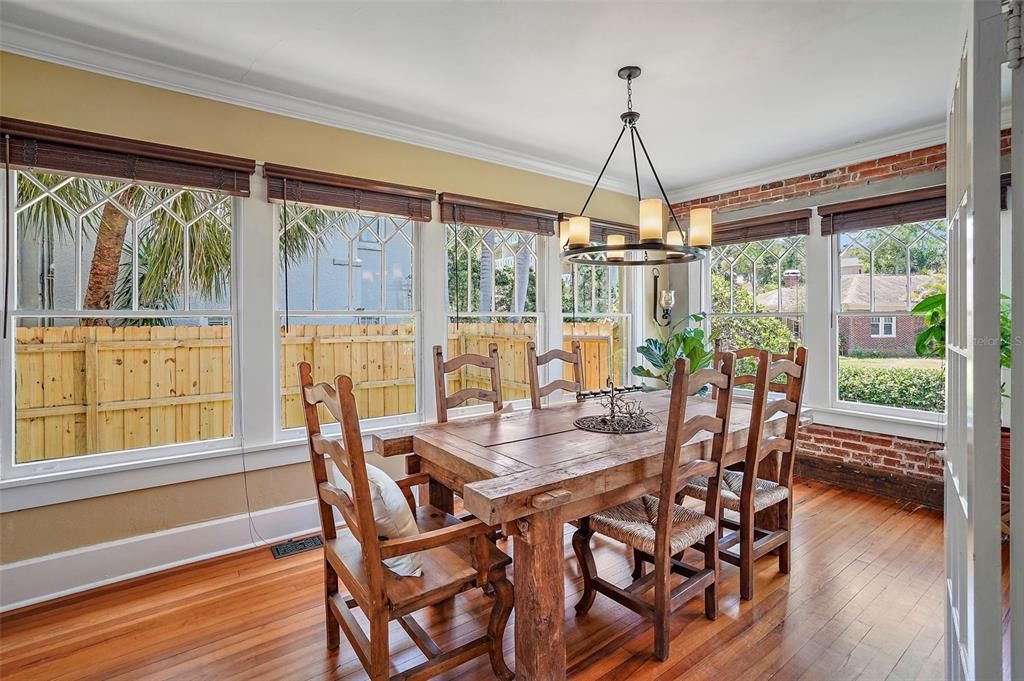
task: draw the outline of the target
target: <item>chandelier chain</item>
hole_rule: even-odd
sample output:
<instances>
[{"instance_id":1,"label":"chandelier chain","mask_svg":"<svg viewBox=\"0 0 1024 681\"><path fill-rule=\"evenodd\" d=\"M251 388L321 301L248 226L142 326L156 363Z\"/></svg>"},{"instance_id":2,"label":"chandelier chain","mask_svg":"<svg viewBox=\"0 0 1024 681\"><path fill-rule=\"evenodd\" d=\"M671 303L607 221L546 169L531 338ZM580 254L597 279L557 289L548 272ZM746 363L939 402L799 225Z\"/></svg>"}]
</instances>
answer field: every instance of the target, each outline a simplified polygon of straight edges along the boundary
<instances>
[{"instance_id":1,"label":"chandelier chain","mask_svg":"<svg viewBox=\"0 0 1024 681\"><path fill-rule=\"evenodd\" d=\"M631 77L627 79L627 110L632 112L632 86L631 88L632 81Z\"/></svg>"}]
</instances>

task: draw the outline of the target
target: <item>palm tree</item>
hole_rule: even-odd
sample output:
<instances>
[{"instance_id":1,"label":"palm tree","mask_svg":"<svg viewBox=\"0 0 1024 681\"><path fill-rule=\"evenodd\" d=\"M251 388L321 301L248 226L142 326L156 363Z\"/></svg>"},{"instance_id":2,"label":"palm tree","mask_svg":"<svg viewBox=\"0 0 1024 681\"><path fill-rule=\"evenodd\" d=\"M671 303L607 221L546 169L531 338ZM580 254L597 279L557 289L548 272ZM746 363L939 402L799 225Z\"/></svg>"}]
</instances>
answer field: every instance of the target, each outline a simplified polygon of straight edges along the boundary
<instances>
[{"instance_id":1,"label":"palm tree","mask_svg":"<svg viewBox=\"0 0 1024 681\"><path fill-rule=\"evenodd\" d=\"M184 294L185 250L185 229L189 235L189 286L194 295L210 299L222 298L228 290L232 252L228 202L218 193L149 185L145 186L108 180L91 180L44 173L25 172L19 175L18 203L21 208L19 227L22 238L75 239L79 217L84 235L92 233L94 246L86 289L83 296L83 307L88 310L130 309L133 272L132 244L125 244L129 225L134 218L138 227L139 269L139 307L153 309L171 309ZM81 325L106 324L108 320L82 318Z\"/></svg>"}]
</instances>

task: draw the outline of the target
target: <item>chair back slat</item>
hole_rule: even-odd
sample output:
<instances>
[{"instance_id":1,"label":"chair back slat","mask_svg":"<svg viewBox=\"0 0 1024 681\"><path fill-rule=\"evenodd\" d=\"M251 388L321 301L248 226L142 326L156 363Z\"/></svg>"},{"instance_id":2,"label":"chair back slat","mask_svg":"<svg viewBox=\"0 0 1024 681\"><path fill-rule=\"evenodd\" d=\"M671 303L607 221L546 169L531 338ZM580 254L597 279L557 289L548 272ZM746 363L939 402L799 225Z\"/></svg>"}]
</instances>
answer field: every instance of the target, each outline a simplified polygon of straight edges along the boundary
<instances>
[{"instance_id":1,"label":"chair back slat","mask_svg":"<svg viewBox=\"0 0 1024 681\"><path fill-rule=\"evenodd\" d=\"M318 485L319 498L338 509L342 516L348 530L362 543L362 535L359 526L354 503L351 497L348 493L328 482L323 482Z\"/></svg>"},{"instance_id":2,"label":"chair back slat","mask_svg":"<svg viewBox=\"0 0 1024 681\"><path fill-rule=\"evenodd\" d=\"M448 419L448 410L456 407L473 398L492 403L494 412L499 412L503 408L498 350L496 343L490 343L488 356L469 353L457 356L447 361L443 360L443 351L440 345L433 346L436 410L438 423L445 423ZM472 388L463 388L449 396L447 392L447 375L468 366L481 368L489 370L490 380L490 389Z\"/></svg>"},{"instance_id":3,"label":"chair back slat","mask_svg":"<svg viewBox=\"0 0 1024 681\"><path fill-rule=\"evenodd\" d=\"M301 362L298 366L300 392L304 409L310 458L316 485L322 532L327 540L337 538L333 509L338 508L350 530L361 546L367 580L364 586L371 599L384 603L384 576L380 553L380 545L372 505L358 413L350 377L343 375L336 376L334 386L323 383L314 386L309 363ZM338 419L341 437L322 435L318 407L321 403ZM330 482L325 463L325 455L329 457L348 482L351 491L345 493ZM336 408L338 413L334 414L332 407Z\"/></svg>"},{"instance_id":4,"label":"chair back slat","mask_svg":"<svg viewBox=\"0 0 1024 681\"><path fill-rule=\"evenodd\" d=\"M770 353L771 361L782 359L794 359L798 344L790 341L785 352ZM737 361L750 358L759 358L760 349L751 347L733 350ZM755 384L757 378L756 374L737 374L734 379L733 385L737 387ZM786 382L774 382L769 385L769 390L776 392L786 392ZM714 343L715 363L717 367L718 356L723 350L723 345L721 339L716 339Z\"/></svg>"},{"instance_id":5,"label":"chair back slat","mask_svg":"<svg viewBox=\"0 0 1024 681\"><path fill-rule=\"evenodd\" d=\"M719 368L711 371L720 377L698 371L692 377L689 373L689 361L684 357L676 361L672 382L661 479L659 511L656 518L655 569L660 574L669 570L672 517L675 497L688 480L680 478L680 462L682 446L700 432L706 431L712 434L711 460L715 474L709 476L709 490L706 501L705 513L716 520L719 516L721 469L731 412L733 390L734 354L723 353ZM714 415L702 413L687 417L688 398L709 382L719 385L718 393L713 403Z\"/></svg>"},{"instance_id":6,"label":"chair back slat","mask_svg":"<svg viewBox=\"0 0 1024 681\"><path fill-rule=\"evenodd\" d=\"M695 395L708 385L721 389L727 388L730 383L730 377L715 368L705 368L695 372L690 376L688 390L690 396Z\"/></svg>"},{"instance_id":7,"label":"chair back slat","mask_svg":"<svg viewBox=\"0 0 1024 681\"><path fill-rule=\"evenodd\" d=\"M574 340L571 345L573 351L569 352L561 349L552 349L542 354L538 355L536 351L536 344L531 340L527 345L527 364L531 393L531 404L533 409L541 409L541 399L557 390L564 390L568 392L579 393L583 389L581 344ZM572 366L573 380L557 379L545 385L540 385L539 367L546 365L555 360L560 360Z\"/></svg>"}]
</instances>

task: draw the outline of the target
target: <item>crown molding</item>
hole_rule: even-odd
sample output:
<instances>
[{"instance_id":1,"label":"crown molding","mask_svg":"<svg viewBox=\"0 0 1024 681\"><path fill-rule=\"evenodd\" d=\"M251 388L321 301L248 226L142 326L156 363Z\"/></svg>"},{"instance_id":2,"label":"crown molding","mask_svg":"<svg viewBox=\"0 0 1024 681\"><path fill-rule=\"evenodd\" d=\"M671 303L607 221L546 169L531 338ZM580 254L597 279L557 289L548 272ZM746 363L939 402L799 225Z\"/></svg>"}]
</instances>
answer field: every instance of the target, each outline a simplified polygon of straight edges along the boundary
<instances>
[{"instance_id":1,"label":"crown molding","mask_svg":"<svg viewBox=\"0 0 1024 681\"><path fill-rule=\"evenodd\" d=\"M498 146L474 141L433 130L273 91L100 48L16 25L5 24L0 42L0 50L23 56L181 93L418 146L590 186L594 179L593 169L578 168ZM602 189L628 194L632 192L630 181L614 178L604 178L600 185Z\"/></svg>"},{"instance_id":2,"label":"crown molding","mask_svg":"<svg viewBox=\"0 0 1024 681\"><path fill-rule=\"evenodd\" d=\"M753 186L862 162L940 144L946 144L946 124L937 124L915 130L882 137L828 152L812 155L739 174L677 188L669 192L669 200L673 204ZM1006 106L1001 110L1001 129L1009 128L1011 120L1010 108Z\"/></svg>"}]
</instances>

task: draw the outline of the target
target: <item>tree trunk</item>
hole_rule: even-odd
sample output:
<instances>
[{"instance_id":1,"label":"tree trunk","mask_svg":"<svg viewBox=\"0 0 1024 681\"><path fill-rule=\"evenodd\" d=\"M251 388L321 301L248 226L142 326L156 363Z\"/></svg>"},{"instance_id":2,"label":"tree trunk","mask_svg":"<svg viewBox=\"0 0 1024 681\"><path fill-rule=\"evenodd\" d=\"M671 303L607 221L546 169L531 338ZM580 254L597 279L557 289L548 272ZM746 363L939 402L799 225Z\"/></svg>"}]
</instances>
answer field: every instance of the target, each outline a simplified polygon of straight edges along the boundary
<instances>
[{"instance_id":1,"label":"tree trunk","mask_svg":"<svg viewBox=\"0 0 1024 681\"><path fill-rule=\"evenodd\" d=\"M84 296L83 307L87 310L110 310L114 291L117 281L129 217L112 198L104 206L94 248L87 287ZM108 320L82 318L81 326L91 326L108 325Z\"/></svg>"},{"instance_id":2,"label":"tree trunk","mask_svg":"<svg viewBox=\"0 0 1024 681\"><path fill-rule=\"evenodd\" d=\"M478 286L480 298L478 312L493 312L494 283L494 256L493 252L496 238L493 231L488 230L484 233L481 253ZM481 318L480 322L487 323L491 322L490 318ZM472 302L466 307L471 309Z\"/></svg>"}]
</instances>

